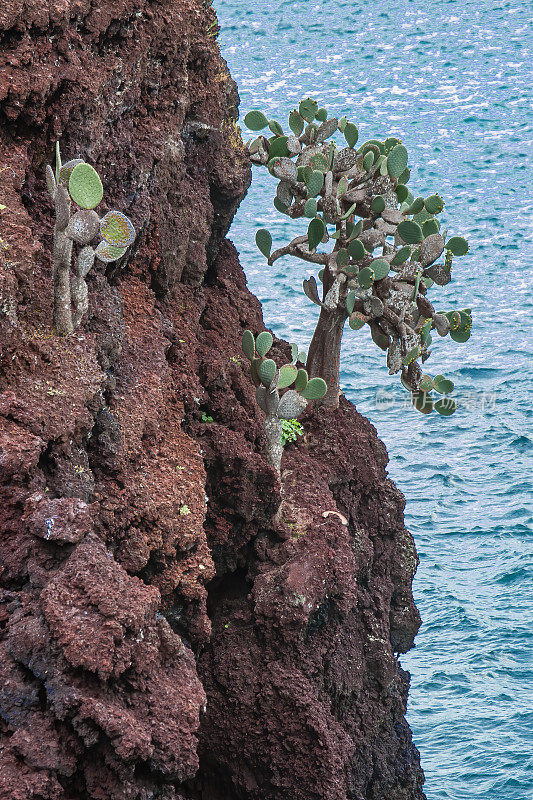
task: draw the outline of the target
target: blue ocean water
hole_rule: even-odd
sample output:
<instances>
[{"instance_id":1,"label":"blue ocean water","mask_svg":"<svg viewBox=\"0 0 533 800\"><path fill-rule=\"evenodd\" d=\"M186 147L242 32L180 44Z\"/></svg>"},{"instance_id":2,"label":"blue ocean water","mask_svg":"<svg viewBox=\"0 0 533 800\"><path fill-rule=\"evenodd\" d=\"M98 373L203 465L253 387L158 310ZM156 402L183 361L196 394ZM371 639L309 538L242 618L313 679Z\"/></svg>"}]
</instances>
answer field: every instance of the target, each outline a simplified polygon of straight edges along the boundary
<instances>
[{"instance_id":1,"label":"blue ocean water","mask_svg":"<svg viewBox=\"0 0 533 800\"><path fill-rule=\"evenodd\" d=\"M470 239L470 254L455 262L452 284L429 292L439 308L472 307L475 324L467 345L439 339L427 366L433 374L443 372L454 380L460 408L452 418L422 415L408 406L396 375L389 378L383 355L364 332L345 331L341 380L346 394L375 425L390 454L390 474L407 497L406 519L422 559L413 588L423 621L415 649L401 660L413 675L408 718L421 754L429 800L526 800L533 797L532 494L533 448L531 240L533 231L531 6L523 0L435 0L430 4L414 0L249 0L214 0L222 30L218 41L241 93L241 116L256 107L285 124L288 112L308 93L338 116L345 114L359 125L360 140L397 134L408 148L415 194L441 193L447 201L443 226ZM309 265L284 258L269 268L253 242L257 228L268 227L278 247L302 231L302 222L281 216L272 206L275 182L264 169L254 168L254 180L229 233L240 253L250 286L263 303L265 322L279 335L308 346L318 314L300 286Z\"/></svg>"}]
</instances>

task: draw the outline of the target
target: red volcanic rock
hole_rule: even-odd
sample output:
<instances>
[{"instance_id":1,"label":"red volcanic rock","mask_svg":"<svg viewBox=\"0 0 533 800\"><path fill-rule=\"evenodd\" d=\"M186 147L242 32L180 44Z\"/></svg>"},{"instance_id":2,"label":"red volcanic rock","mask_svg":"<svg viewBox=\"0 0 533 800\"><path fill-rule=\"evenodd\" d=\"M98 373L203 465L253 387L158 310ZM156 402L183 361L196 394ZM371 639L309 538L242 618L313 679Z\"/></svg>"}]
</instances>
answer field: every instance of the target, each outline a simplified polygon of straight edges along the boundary
<instances>
[{"instance_id":1,"label":"red volcanic rock","mask_svg":"<svg viewBox=\"0 0 533 800\"><path fill-rule=\"evenodd\" d=\"M372 426L345 400L337 411L311 410L304 420L305 438L285 449L281 483L264 458L262 420L239 344L244 329L263 330L260 304L248 291L235 249L224 237L250 181L250 164L236 127L238 94L210 32L216 19L209 0L56 0L4 0L0 14L0 202L7 206L0 221L0 383L0 800L150 800L423 800L423 776L404 716L409 679L396 656L410 648L420 622L410 590L418 556L403 523L403 497L386 476L387 455ZM82 157L99 169L105 188L101 212L116 206L133 219L138 235L125 264L97 265L88 275L89 310L75 334L60 338L51 331L51 266L52 210L42 174L59 138L64 158ZM287 358L287 344L276 341L272 357Z\"/></svg>"}]
</instances>

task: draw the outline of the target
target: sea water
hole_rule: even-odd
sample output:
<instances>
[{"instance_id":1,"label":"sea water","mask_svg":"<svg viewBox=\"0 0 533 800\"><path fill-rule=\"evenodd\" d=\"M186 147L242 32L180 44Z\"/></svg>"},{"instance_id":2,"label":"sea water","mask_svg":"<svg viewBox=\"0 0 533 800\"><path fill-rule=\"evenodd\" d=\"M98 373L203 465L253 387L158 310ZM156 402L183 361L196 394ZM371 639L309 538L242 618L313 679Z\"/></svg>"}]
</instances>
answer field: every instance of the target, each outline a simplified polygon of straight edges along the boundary
<instances>
[{"instance_id":1,"label":"sea water","mask_svg":"<svg viewBox=\"0 0 533 800\"><path fill-rule=\"evenodd\" d=\"M533 794L531 481L533 426L531 292L532 179L531 168L531 5L523 0L498 3L493 0L388 0L214 0L220 24L219 44L241 94L241 126L245 112L257 107L286 126L287 114L306 95L314 96L336 116L346 115L359 126L360 139L398 135L409 150L414 195L438 192L446 199L443 227L470 240L469 255L455 259L452 283L429 290L434 304L440 309L473 308L472 337L465 345L437 337L427 371L445 374L455 382L459 409L452 417L424 416L409 406L408 397L366 331L345 330L340 381L347 396L370 418L390 452L390 474L407 498L406 521L415 538L421 562L413 587L423 621L415 649L401 659L413 676L407 716L421 755L429 800L531 800ZM301 233L306 223L281 216L272 206L276 182L264 168L254 168L254 180L229 232L240 253L250 287L263 303L265 323L283 338L308 346L319 311L303 294L301 283L312 265L284 257L269 268L253 242L257 228L268 227L277 247Z\"/></svg>"}]
</instances>

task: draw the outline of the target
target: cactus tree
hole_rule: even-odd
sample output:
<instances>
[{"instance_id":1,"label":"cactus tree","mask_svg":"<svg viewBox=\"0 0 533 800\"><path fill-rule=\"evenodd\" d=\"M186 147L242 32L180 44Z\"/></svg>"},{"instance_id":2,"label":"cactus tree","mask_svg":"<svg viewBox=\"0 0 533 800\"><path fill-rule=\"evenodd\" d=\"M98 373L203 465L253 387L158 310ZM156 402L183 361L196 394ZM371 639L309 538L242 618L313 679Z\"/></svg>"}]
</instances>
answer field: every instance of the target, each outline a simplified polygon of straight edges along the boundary
<instances>
[{"instance_id":1,"label":"cactus tree","mask_svg":"<svg viewBox=\"0 0 533 800\"><path fill-rule=\"evenodd\" d=\"M284 365L278 369L273 359L265 357L273 344L273 336L267 331L261 333L255 338L252 331L246 330L242 339L243 352L251 362L250 370L252 379L256 387L256 401L266 416L264 426L266 441L266 458L279 475L283 450L282 441L282 420L294 420L305 410L308 401L321 399L327 392L326 382L320 376L309 380L306 370L297 366L304 356L298 352L296 345L292 345L293 362Z\"/></svg>"},{"instance_id":2,"label":"cactus tree","mask_svg":"<svg viewBox=\"0 0 533 800\"><path fill-rule=\"evenodd\" d=\"M425 361L430 354L431 330L462 343L470 336L471 314L469 309L444 313L436 311L426 294L434 283L442 287L450 281L452 257L465 255L469 248L465 239L442 232L438 216L445 206L439 194L415 198L407 187L410 174L406 147L395 137L369 140L357 147L358 128L345 118L330 117L314 100L306 98L289 114L287 134L277 120L269 120L259 111L248 112L244 121L248 128L257 132L268 127L272 136L260 135L247 145L253 164L264 165L278 182L274 204L278 211L292 218L306 218L307 229L285 246L272 250L272 235L265 229L258 230L255 241L270 265L287 254L317 266L322 289L320 293L314 274L303 281L304 292L321 310L309 350L306 368L311 378L323 375L329 388L322 402L333 407L338 406L341 341L346 319L353 331L368 325L373 341L386 352L389 374L401 373L402 384L413 393L413 404L423 412L435 409L446 416L455 409L455 400L432 401L425 386L437 391L432 378L423 374L418 360ZM329 139L335 134L343 135L346 146L340 147ZM454 388L450 380L436 382L448 392ZM449 319L453 313L458 327L453 328Z\"/></svg>"},{"instance_id":3,"label":"cactus tree","mask_svg":"<svg viewBox=\"0 0 533 800\"><path fill-rule=\"evenodd\" d=\"M55 206L55 221L53 247L53 280L54 286L53 329L59 334L68 335L78 327L84 314L88 308L88 292L85 279L97 258L106 263L119 259L135 238L135 229L129 218L120 212L111 210L101 219L94 209L102 201L103 191L101 180L93 167L76 158L62 165L59 147L56 143L56 167L54 171L49 164L46 168L46 183ZM75 244L78 250L75 265L71 274L72 253ZM98 235L102 239L94 249L90 244Z\"/></svg>"}]
</instances>

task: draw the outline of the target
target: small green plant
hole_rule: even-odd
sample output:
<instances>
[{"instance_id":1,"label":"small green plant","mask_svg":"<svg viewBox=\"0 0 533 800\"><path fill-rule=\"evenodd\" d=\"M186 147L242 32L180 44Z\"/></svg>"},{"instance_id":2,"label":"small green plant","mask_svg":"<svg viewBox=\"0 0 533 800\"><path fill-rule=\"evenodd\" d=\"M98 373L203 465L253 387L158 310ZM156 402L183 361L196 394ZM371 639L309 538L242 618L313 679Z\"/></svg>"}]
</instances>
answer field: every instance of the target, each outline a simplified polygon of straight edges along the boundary
<instances>
[{"instance_id":1,"label":"small green plant","mask_svg":"<svg viewBox=\"0 0 533 800\"><path fill-rule=\"evenodd\" d=\"M274 360L266 357L273 343L273 337L267 330L255 336L247 329L242 336L242 346L244 354L250 361L250 373L256 388L256 399L259 406L266 416L264 426L266 441L266 458L280 476L283 447L283 421L295 421L306 408L308 401L323 398L327 391L327 384L320 376L309 379L306 369L296 366L303 363L305 355L295 344L291 345L292 362L278 368Z\"/></svg>"},{"instance_id":2,"label":"small green plant","mask_svg":"<svg viewBox=\"0 0 533 800\"><path fill-rule=\"evenodd\" d=\"M283 448L287 443L296 441L298 436L302 436L304 432L302 425L295 419L288 420L282 419L282 427L281 444Z\"/></svg>"},{"instance_id":3,"label":"small green plant","mask_svg":"<svg viewBox=\"0 0 533 800\"><path fill-rule=\"evenodd\" d=\"M97 258L105 263L110 263L122 257L135 238L135 229L128 217L116 210L108 211L102 219L94 209L99 205L103 197L103 187L99 175L93 167L79 159L74 159L62 165L59 143L56 143L56 164L55 170L48 164L46 168L46 184L55 206L55 222L53 246L53 276L54 288L53 329L57 334L68 335L78 327L88 307L88 291L85 279ZM71 275L71 261L74 244L79 248L75 266ZM99 235L101 240L94 249L90 244ZM72 202L76 209L71 216Z\"/></svg>"},{"instance_id":4,"label":"small green plant","mask_svg":"<svg viewBox=\"0 0 533 800\"><path fill-rule=\"evenodd\" d=\"M204 411L203 410L201 418L203 422L209 424L214 422L214 421L213 417L209 415Z\"/></svg>"},{"instance_id":5,"label":"small green plant","mask_svg":"<svg viewBox=\"0 0 533 800\"><path fill-rule=\"evenodd\" d=\"M179 510L179 514L182 516L190 515L191 511L188 505L182 505Z\"/></svg>"},{"instance_id":6,"label":"small green plant","mask_svg":"<svg viewBox=\"0 0 533 800\"><path fill-rule=\"evenodd\" d=\"M346 320L355 332L367 325L374 343L385 352L389 374L401 373L401 382L412 394L413 405L425 414L434 409L447 416L457 408L454 400L420 403L421 381L429 383L420 366L430 355L431 330L462 344L468 340L472 321L470 309L445 313L436 311L426 294L433 285L444 286L451 280L452 259L468 253L467 240L442 232L438 217L445 205L439 194L416 198L407 187L410 176L407 150L398 138L370 139L358 145L358 128L345 117L333 117L312 98L304 98L288 117L288 130L256 109L245 115L244 122L250 130L258 132L268 128L269 135L261 134L246 144L253 164L265 166L278 182L273 206L291 219L305 218L305 229L289 243L274 250L270 231L258 229L255 242L270 266L284 256L296 257L318 268L317 278L312 274L302 282L305 295L321 309L305 366L310 378L323 375L329 388L322 402L332 407L338 406L341 341ZM448 394L454 388L450 380L432 390ZM345 140L340 147L330 138L336 134ZM435 262L444 254L444 264Z\"/></svg>"}]
</instances>

